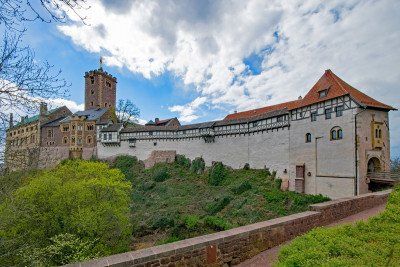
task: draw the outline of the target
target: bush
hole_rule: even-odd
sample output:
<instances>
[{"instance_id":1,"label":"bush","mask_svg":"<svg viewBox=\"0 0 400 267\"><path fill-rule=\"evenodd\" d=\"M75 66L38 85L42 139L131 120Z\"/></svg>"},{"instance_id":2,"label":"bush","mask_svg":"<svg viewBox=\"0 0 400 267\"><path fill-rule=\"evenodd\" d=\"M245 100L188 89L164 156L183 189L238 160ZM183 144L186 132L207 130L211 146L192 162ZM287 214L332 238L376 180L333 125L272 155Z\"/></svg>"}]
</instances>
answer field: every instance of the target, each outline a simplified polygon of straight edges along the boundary
<instances>
[{"instance_id":1,"label":"bush","mask_svg":"<svg viewBox=\"0 0 400 267\"><path fill-rule=\"evenodd\" d=\"M153 180L157 182L162 182L170 178L170 175L167 169L166 168L163 168L156 170L153 175Z\"/></svg>"},{"instance_id":2,"label":"bush","mask_svg":"<svg viewBox=\"0 0 400 267\"><path fill-rule=\"evenodd\" d=\"M141 168L140 164L137 158L133 156L125 155L120 155L122 156L117 156L114 162L113 167L118 169L125 175L126 179L131 180L133 179L136 174L137 176L137 170Z\"/></svg>"},{"instance_id":3,"label":"bush","mask_svg":"<svg viewBox=\"0 0 400 267\"><path fill-rule=\"evenodd\" d=\"M214 202L208 205L207 204L206 210L209 214L213 215L219 212L225 208L230 202L231 201L231 197L229 196L225 196L225 197L218 199Z\"/></svg>"},{"instance_id":4,"label":"bush","mask_svg":"<svg viewBox=\"0 0 400 267\"><path fill-rule=\"evenodd\" d=\"M274 180L275 188L279 190L280 190L282 182L282 180L280 179L276 179Z\"/></svg>"},{"instance_id":5,"label":"bush","mask_svg":"<svg viewBox=\"0 0 400 267\"><path fill-rule=\"evenodd\" d=\"M156 220L152 226L152 229L156 230L157 229L166 229L172 227L176 226L174 225L176 224L174 219L170 217L162 217L157 220Z\"/></svg>"},{"instance_id":6,"label":"bush","mask_svg":"<svg viewBox=\"0 0 400 267\"><path fill-rule=\"evenodd\" d=\"M235 195L239 195L246 191L251 189L252 187L250 182L246 180L247 181L245 181L238 186L232 189L232 191Z\"/></svg>"},{"instance_id":7,"label":"bush","mask_svg":"<svg viewBox=\"0 0 400 267\"><path fill-rule=\"evenodd\" d=\"M98 257L98 254L93 253L93 248L96 241L84 241L75 235L70 234L66 233L67 234L60 234L50 238L51 244L43 248L36 249L32 250L25 250L21 253L22 261L25 265L30 265L34 262L34 265L43 265L50 266L57 265L57 266L75 262L83 261Z\"/></svg>"},{"instance_id":8,"label":"bush","mask_svg":"<svg viewBox=\"0 0 400 267\"><path fill-rule=\"evenodd\" d=\"M177 164L186 168L190 168L191 164L191 160L183 155L176 155L175 161Z\"/></svg>"},{"instance_id":9,"label":"bush","mask_svg":"<svg viewBox=\"0 0 400 267\"><path fill-rule=\"evenodd\" d=\"M203 158L201 157L196 157L192 162L191 168L191 172L198 174L202 174L204 172L205 168L205 162Z\"/></svg>"},{"instance_id":10,"label":"bush","mask_svg":"<svg viewBox=\"0 0 400 267\"><path fill-rule=\"evenodd\" d=\"M273 172L272 170L271 177L273 179L277 178L276 177L277 172L274 170Z\"/></svg>"},{"instance_id":11,"label":"bush","mask_svg":"<svg viewBox=\"0 0 400 267\"><path fill-rule=\"evenodd\" d=\"M228 230L229 229L233 227L227 222L223 219L215 216L206 216L204 219L205 226L208 227L213 230L218 231Z\"/></svg>"},{"instance_id":12,"label":"bush","mask_svg":"<svg viewBox=\"0 0 400 267\"><path fill-rule=\"evenodd\" d=\"M131 233L129 204L131 188L129 183L124 180L124 176L118 169L110 169L107 164L87 161L75 160L65 162L53 170L44 171L39 174L26 185L21 187L14 192L11 198L6 199L0 206L0 238L6 245L5 250L12 253L6 260L11 265L18 265L22 260L19 253L22 249L27 247L33 250L44 248L52 244L51 238L63 233L69 233L76 236L83 242L95 242L90 254L106 255L126 251L129 245Z\"/></svg>"},{"instance_id":13,"label":"bush","mask_svg":"<svg viewBox=\"0 0 400 267\"><path fill-rule=\"evenodd\" d=\"M386 266L400 266L400 187L398 186L392 193L388 201L385 211L379 215L370 219L366 222L359 222L355 225L348 225L330 228L317 228L304 235L293 240L290 245L284 247L280 252L278 266Z\"/></svg>"},{"instance_id":14,"label":"bush","mask_svg":"<svg viewBox=\"0 0 400 267\"><path fill-rule=\"evenodd\" d=\"M210 171L209 178L208 182L209 182L210 185L217 186L222 184L222 183L226 178L228 174L228 171L224 165L220 162L216 162L212 167Z\"/></svg>"},{"instance_id":15,"label":"bush","mask_svg":"<svg viewBox=\"0 0 400 267\"><path fill-rule=\"evenodd\" d=\"M199 227L200 219L197 215L189 215L185 217L184 220L185 227L189 230L195 230Z\"/></svg>"},{"instance_id":16,"label":"bush","mask_svg":"<svg viewBox=\"0 0 400 267\"><path fill-rule=\"evenodd\" d=\"M250 164L249 163L245 163L244 168L243 166L243 170L250 170Z\"/></svg>"}]
</instances>

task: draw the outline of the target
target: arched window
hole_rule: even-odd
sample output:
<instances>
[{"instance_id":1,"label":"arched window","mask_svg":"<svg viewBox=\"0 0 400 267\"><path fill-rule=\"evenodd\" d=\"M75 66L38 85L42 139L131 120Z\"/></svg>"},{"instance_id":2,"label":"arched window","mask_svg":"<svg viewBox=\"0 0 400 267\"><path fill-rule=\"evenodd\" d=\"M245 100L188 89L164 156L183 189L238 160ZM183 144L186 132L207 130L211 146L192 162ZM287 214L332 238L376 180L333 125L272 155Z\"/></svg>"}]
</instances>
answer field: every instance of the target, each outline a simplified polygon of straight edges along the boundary
<instances>
[{"instance_id":1,"label":"arched window","mask_svg":"<svg viewBox=\"0 0 400 267\"><path fill-rule=\"evenodd\" d=\"M306 143L310 143L311 141L311 134L309 133L307 133L305 137L305 141Z\"/></svg>"},{"instance_id":2,"label":"arched window","mask_svg":"<svg viewBox=\"0 0 400 267\"><path fill-rule=\"evenodd\" d=\"M64 137L63 139L63 143L66 144L68 143L68 137Z\"/></svg>"},{"instance_id":3,"label":"arched window","mask_svg":"<svg viewBox=\"0 0 400 267\"><path fill-rule=\"evenodd\" d=\"M343 139L343 130L339 127L335 127L331 129L330 134L330 139L333 140L338 140Z\"/></svg>"},{"instance_id":4,"label":"arched window","mask_svg":"<svg viewBox=\"0 0 400 267\"><path fill-rule=\"evenodd\" d=\"M379 138L382 138L382 131L383 130L379 129Z\"/></svg>"},{"instance_id":5,"label":"arched window","mask_svg":"<svg viewBox=\"0 0 400 267\"><path fill-rule=\"evenodd\" d=\"M87 144L91 144L92 142L92 136L87 136Z\"/></svg>"}]
</instances>

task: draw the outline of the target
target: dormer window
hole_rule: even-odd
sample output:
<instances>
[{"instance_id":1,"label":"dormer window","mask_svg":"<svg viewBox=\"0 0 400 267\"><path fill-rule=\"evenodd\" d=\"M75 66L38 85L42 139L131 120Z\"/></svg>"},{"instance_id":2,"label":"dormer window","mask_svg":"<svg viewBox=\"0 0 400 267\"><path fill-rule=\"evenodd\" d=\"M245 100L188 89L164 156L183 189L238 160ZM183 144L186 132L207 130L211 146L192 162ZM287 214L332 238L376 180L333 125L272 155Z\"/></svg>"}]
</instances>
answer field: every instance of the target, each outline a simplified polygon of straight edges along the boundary
<instances>
[{"instance_id":1,"label":"dormer window","mask_svg":"<svg viewBox=\"0 0 400 267\"><path fill-rule=\"evenodd\" d=\"M319 98L322 98L327 96L328 90L329 89L325 89L323 90L322 90L318 92L319 94Z\"/></svg>"}]
</instances>

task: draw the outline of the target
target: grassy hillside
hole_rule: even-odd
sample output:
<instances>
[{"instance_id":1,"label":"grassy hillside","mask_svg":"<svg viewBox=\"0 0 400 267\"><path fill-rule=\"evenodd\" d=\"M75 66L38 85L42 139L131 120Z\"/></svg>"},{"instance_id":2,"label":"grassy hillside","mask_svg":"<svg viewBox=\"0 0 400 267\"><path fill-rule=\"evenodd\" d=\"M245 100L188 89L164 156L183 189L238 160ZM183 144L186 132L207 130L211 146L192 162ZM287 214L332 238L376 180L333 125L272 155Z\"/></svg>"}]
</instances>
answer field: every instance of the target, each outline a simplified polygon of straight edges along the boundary
<instances>
[{"instance_id":1,"label":"grassy hillside","mask_svg":"<svg viewBox=\"0 0 400 267\"><path fill-rule=\"evenodd\" d=\"M385 211L379 215L371 218L366 222L361 221L354 225L351 224L337 227L327 228L322 227L315 229L304 235L293 240L290 244L283 247L279 255L279 260L275 266L400 266L400 186L397 186L390 195Z\"/></svg>"},{"instance_id":2,"label":"grassy hillside","mask_svg":"<svg viewBox=\"0 0 400 267\"><path fill-rule=\"evenodd\" d=\"M125 173L127 179L131 181L133 186L132 201L131 205L134 238L133 247L137 249L158 244L165 243L240 226L308 210L308 205L328 200L328 198L321 196L303 195L292 192L283 192L279 190L280 180L267 170L254 170L250 169L234 170L227 168L221 164L216 164L213 168L202 171L205 163L198 159L192 163L180 155L175 163L167 164L159 164L149 169L145 169L135 158L124 156L117 159L114 165Z\"/></svg>"}]
</instances>

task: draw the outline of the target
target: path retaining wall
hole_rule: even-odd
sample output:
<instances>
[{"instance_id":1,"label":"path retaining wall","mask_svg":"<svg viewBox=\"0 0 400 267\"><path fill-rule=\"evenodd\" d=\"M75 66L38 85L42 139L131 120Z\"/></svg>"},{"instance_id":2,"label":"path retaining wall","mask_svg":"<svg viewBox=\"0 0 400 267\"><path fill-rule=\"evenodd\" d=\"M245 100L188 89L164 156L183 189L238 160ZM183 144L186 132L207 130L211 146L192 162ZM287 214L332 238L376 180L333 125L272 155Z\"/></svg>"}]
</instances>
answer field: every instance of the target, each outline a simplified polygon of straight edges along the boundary
<instances>
[{"instance_id":1,"label":"path retaining wall","mask_svg":"<svg viewBox=\"0 0 400 267\"><path fill-rule=\"evenodd\" d=\"M281 244L316 227L325 225L378 205L385 204L391 191L383 191L349 198L340 199L318 204L312 205L309 211L261 222L216 233L140 250L110 256L90 261L66 265L75 267L92 266L111 266L115 267L130 266L219 266L230 266L244 261L258 254L263 251Z\"/></svg>"}]
</instances>

